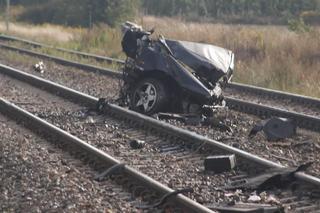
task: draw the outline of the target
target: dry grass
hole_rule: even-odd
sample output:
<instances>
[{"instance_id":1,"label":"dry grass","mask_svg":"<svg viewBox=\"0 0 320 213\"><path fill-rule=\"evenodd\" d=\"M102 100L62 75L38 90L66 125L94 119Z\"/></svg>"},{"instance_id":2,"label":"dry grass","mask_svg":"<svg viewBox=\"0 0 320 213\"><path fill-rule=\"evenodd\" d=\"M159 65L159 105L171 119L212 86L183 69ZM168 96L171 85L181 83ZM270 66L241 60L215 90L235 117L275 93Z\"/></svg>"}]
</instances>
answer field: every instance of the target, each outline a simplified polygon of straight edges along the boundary
<instances>
[{"instance_id":1,"label":"dry grass","mask_svg":"<svg viewBox=\"0 0 320 213\"><path fill-rule=\"evenodd\" d=\"M156 27L156 31L167 37L177 39L192 41L209 43L224 47L233 50L236 55L236 64L235 81L251 84L259 86L273 88L311 96L320 97L320 87L318 82L320 82L320 28L315 28L309 33L298 34L290 31L285 27L277 26L259 26L237 25L212 24L208 23L187 23L180 20L166 18L144 17L140 22L147 28Z\"/></svg>"},{"instance_id":2,"label":"dry grass","mask_svg":"<svg viewBox=\"0 0 320 213\"><path fill-rule=\"evenodd\" d=\"M75 35L77 30L60 26L52 25L48 24L42 25L30 25L26 24L10 23L10 34L13 35L20 36L31 39L41 41L63 42L67 42L73 39L74 35ZM0 22L0 32L6 32L6 26L4 21Z\"/></svg>"},{"instance_id":3,"label":"dry grass","mask_svg":"<svg viewBox=\"0 0 320 213\"><path fill-rule=\"evenodd\" d=\"M287 91L316 97L320 97L320 89L319 85L320 79L320 28L314 28L311 32L299 34L290 31L284 26L225 25L221 24L199 23L185 22L176 19L147 17L136 20L146 28L156 27L156 32L170 38L200 42L210 43L230 49L236 53L236 62L235 81L265 87ZM23 37L37 41L49 43L68 48L114 57L123 57L120 44L121 38L121 34L119 30L103 26L96 27L89 32L88 30L76 28L68 28L50 25L35 26L27 25L29 26L15 24L11 28L10 34L14 34ZM0 26L0 32L4 32L4 26Z\"/></svg>"}]
</instances>

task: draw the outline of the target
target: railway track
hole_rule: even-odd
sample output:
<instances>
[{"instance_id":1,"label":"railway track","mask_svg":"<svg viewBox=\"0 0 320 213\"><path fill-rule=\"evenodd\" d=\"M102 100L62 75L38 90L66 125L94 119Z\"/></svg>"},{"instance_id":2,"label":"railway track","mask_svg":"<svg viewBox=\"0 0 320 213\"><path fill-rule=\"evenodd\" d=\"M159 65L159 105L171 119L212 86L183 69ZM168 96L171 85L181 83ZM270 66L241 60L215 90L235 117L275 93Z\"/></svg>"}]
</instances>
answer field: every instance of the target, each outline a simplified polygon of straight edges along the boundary
<instances>
[{"instance_id":1,"label":"railway track","mask_svg":"<svg viewBox=\"0 0 320 213\"><path fill-rule=\"evenodd\" d=\"M93 132L94 135L108 130L109 124L113 133L115 125L121 131L114 131L120 133L125 131L129 132L126 138L142 138L147 141L153 141L147 144L151 146L146 148L154 151L152 152L143 153L144 149L138 154L133 152L126 155L120 155L129 151L116 147L116 148L122 151L117 156L121 158L125 158L129 161L135 158L141 158L133 165L138 167L144 172L149 172L168 184L176 187L187 186L193 188L196 192L197 198L190 195L192 199L196 200L213 209L217 209L217 203L211 201L218 201L219 196L214 188L209 186L216 186L217 182L222 183L227 179L232 179L258 172L256 166L263 167L282 168L282 166L238 149L193 133L178 128L165 123L160 122L145 116L132 112L111 104L108 104L105 108L104 113L112 119L102 121L103 126L108 125L108 128L103 127L99 130L96 128L99 124L92 129L84 132ZM60 95L60 96L67 97L92 107L96 104L97 99L93 97L70 89L31 75L5 66L1 66L1 71L9 75L32 84L33 85ZM210 173L199 173L204 156L216 153L217 148L220 153L232 153L236 154L240 166L235 172L221 176ZM284 191L280 196L285 207L290 210L299 211L311 211L315 210L319 207L316 200L312 200L307 199L297 202L299 199L297 194L292 194L288 191ZM318 185L319 179L303 173L297 173L296 177L304 181ZM163 172L167 174L177 166L180 176L168 178L175 181L171 182L167 182L166 178L162 179ZM42 114L36 111L40 116L50 120L59 125L61 121L55 121L56 114ZM157 167L155 171L150 171L150 165L163 162L162 173ZM131 124L123 129L114 121L125 120L126 125ZM72 131L75 135L79 126L68 125L67 129ZM2 100L2 109L12 105ZM196 178L191 181L181 182L181 180L188 180L188 175ZM171 165L175 165L172 169L164 162L170 162ZM209 197L201 197L202 193L206 194ZM287 199L288 196L293 196L293 200ZM153 161L145 161L149 158L155 159ZM68 112L61 117L68 117ZM39 106L31 108L37 110ZM67 123L76 123L72 120ZM89 122L92 124L102 122ZM26 90L24 85L21 89ZM33 104L35 101L28 100ZM28 97L28 95L23 95L23 97ZM104 145L100 141L100 146ZM46 98L47 101L52 98ZM57 108L56 105L51 107ZM248 197L248 194L243 196ZM316 203L316 205L310 203Z\"/></svg>"},{"instance_id":2,"label":"railway track","mask_svg":"<svg viewBox=\"0 0 320 213\"><path fill-rule=\"evenodd\" d=\"M239 111L259 116L264 118L266 117L277 116L290 118L294 120L298 126L315 131L320 131L320 100L315 98L308 97L267 89L236 83L231 83L226 91L226 101L229 108ZM92 65L79 63L74 61L67 60L62 58L51 56L33 51L9 46L11 45L0 44L0 47L10 50L16 51L42 58L52 60L63 65L73 66L90 72L98 73L116 78L121 78L121 72ZM73 50L72 54L83 54L80 52L74 52ZM96 57L93 55L89 55L85 57ZM116 61L116 63L123 63L120 61ZM102 60L98 56L97 60Z\"/></svg>"},{"instance_id":3,"label":"railway track","mask_svg":"<svg viewBox=\"0 0 320 213\"><path fill-rule=\"evenodd\" d=\"M246 93L251 93L262 96L280 100L285 99L294 103L302 104L308 107L313 107L320 108L320 99L306 96L289 93L276 90L269 89L234 82L229 84L229 89L232 90L240 91ZM63 48L56 47L28 40L19 38L17 37L4 35L0 35L0 39L8 41L22 42L22 43L38 48L49 48L68 53L78 55L83 57L87 57L92 58L98 61L105 61L110 62L117 63L121 65L124 64L124 61L119 59L102 56L67 49ZM319 112L316 114L319 116ZM113 71L112 69L108 71ZM228 91L231 93L233 91Z\"/></svg>"},{"instance_id":4,"label":"railway track","mask_svg":"<svg viewBox=\"0 0 320 213\"><path fill-rule=\"evenodd\" d=\"M0 178L1 182L0 189L0 212L18 212L28 208L28 212L45 212L49 211L60 212L96 212L104 210L107 212L127 212L131 208L128 202L132 196L128 188L110 179L99 182L93 180L98 171L94 169L89 165L84 163L79 156L71 155L60 147L58 143L49 143L48 137L44 138L18 124L11 117L6 117L0 112L0 137L1 169Z\"/></svg>"},{"instance_id":5,"label":"railway track","mask_svg":"<svg viewBox=\"0 0 320 213\"><path fill-rule=\"evenodd\" d=\"M68 151L73 155L92 167L96 173L96 177L91 177L101 179L108 178L109 174L103 174L115 165L118 165L118 171L112 172L113 179L119 184L124 186L132 194L127 198L131 205L132 211L137 211L144 208L149 211L153 211L170 208L174 212L179 212L185 209L192 212L213 212L208 209L182 195L175 196L171 196L169 202L165 202L160 208L153 208L152 204L156 203L162 198L164 194L173 193L172 189L137 171L130 166L131 162L120 161L110 156L100 149L95 148L93 145L108 147L116 146L119 142L109 143L103 140L107 139L110 140L110 136L102 138L97 143L95 140L86 142L75 135L85 138L84 133L87 134L89 130L82 130L84 134L79 135L79 123L72 129L72 124L73 120L76 116L70 113L78 112L81 106L71 104L66 100L60 99L51 94L51 96L40 90L24 84L20 84L13 80L6 78L1 86L6 90L5 96L18 103L15 105L2 98L0 100L0 108L2 114L13 118L47 139L64 150ZM115 147L108 151L123 150ZM46 122L51 120L56 126ZM68 129L72 134L67 132L61 128ZM105 128L99 132L111 130ZM98 134L98 130L91 135ZM14 91L10 93L10 87ZM25 110L29 109L33 114ZM65 117L65 121L60 119ZM117 191L117 186L113 191ZM132 212L129 208L127 211ZM93 126L90 130L94 129Z\"/></svg>"}]
</instances>

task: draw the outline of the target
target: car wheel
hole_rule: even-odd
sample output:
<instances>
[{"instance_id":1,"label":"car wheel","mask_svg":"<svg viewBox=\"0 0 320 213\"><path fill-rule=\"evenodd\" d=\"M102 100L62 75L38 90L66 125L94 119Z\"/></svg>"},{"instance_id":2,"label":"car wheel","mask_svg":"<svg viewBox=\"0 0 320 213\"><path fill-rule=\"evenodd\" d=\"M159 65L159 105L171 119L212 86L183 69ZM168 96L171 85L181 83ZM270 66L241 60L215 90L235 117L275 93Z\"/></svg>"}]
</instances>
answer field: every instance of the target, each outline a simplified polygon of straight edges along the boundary
<instances>
[{"instance_id":1,"label":"car wheel","mask_svg":"<svg viewBox=\"0 0 320 213\"><path fill-rule=\"evenodd\" d=\"M157 79L152 78L148 78L142 80L134 87L133 88L130 99L130 109L131 109L140 113L151 115L161 111L164 111L167 103L168 103L168 97L166 89L161 81Z\"/></svg>"}]
</instances>

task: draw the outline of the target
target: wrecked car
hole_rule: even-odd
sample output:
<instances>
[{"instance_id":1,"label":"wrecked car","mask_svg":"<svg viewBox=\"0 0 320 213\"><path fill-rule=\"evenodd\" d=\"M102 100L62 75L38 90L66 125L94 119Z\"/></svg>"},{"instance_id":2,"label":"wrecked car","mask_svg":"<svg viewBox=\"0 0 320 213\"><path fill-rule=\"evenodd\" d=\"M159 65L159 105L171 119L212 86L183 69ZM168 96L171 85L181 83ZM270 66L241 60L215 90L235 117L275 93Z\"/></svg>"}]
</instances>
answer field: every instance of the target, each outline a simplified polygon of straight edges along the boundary
<instances>
[{"instance_id":1,"label":"wrecked car","mask_svg":"<svg viewBox=\"0 0 320 213\"><path fill-rule=\"evenodd\" d=\"M128 105L130 109L145 114L150 115L160 112L191 113L204 113L225 105L222 93L222 89L230 80L233 74L234 66L234 55L231 51L213 45L191 42L165 39L162 35L155 39L151 38L154 30L145 31L139 26L129 22L122 25L124 35L121 43L123 50L127 57L123 70L123 84L121 90L121 95L124 104Z\"/></svg>"}]
</instances>

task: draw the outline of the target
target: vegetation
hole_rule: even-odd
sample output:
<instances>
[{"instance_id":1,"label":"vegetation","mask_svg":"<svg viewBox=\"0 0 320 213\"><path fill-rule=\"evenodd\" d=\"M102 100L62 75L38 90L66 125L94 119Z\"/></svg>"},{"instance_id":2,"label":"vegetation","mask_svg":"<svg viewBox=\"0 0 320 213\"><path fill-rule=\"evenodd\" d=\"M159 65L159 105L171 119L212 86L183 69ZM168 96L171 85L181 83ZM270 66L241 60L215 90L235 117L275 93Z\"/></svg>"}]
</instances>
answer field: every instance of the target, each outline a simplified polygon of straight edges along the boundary
<instances>
[{"instance_id":1,"label":"vegetation","mask_svg":"<svg viewBox=\"0 0 320 213\"><path fill-rule=\"evenodd\" d=\"M309 31L299 32L290 31L286 26L261 26L233 25L187 22L180 21L176 19L166 18L158 18L149 16L141 18L140 22L146 29L156 26L156 32L170 38L209 43L228 48L234 51L236 56L236 62L235 81L265 87L287 91L311 96L320 97L320 88L318 83L320 80L320 56L319 52L320 46L320 29L317 27L310 27ZM40 26L35 27L31 38L37 41L54 44L57 46L114 57L123 57L120 44L121 38L121 34L119 30L107 26L99 27L94 27L91 31L83 30L76 28L65 28L45 25L46 32L51 27L51 31L55 33L44 36L43 31ZM16 35L27 37L21 25L18 31L12 31ZM48 53L64 57L70 57L70 59L75 59L58 52L48 52ZM67 40L64 35L68 35ZM28 25L27 29L32 28Z\"/></svg>"},{"instance_id":2,"label":"vegetation","mask_svg":"<svg viewBox=\"0 0 320 213\"><path fill-rule=\"evenodd\" d=\"M69 26L75 26L92 27L93 24L104 23L113 26L123 21L131 18L135 16L140 4L140 0L93 0L95 1L87 0L71 0L67 1L61 0L50 0L46 1L42 0L11 0L13 5L19 5L24 7L24 10L19 13L16 18L19 21L29 22L37 24L47 23L51 23ZM3 2L1 7L4 8Z\"/></svg>"},{"instance_id":3,"label":"vegetation","mask_svg":"<svg viewBox=\"0 0 320 213\"><path fill-rule=\"evenodd\" d=\"M286 24L288 20L295 19L298 17L302 18L308 24L320 24L320 0L223 0L71 0L67 1L61 0L11 0L12 4L16 6L20 6L16 14L17 20L26 22L37 23L47 23L47 22L72 26L77 26L90 27L94 24L103 23L113 26L124 20L131 19L140 11L147 15L175 17L196 21L203 20L214 22L258 24ZM5 0L0 0L0 8L5 8Z\"/></svg>"},{"instance_id":4,"label":"vegetation","mask_svg":"<svg viewBox=\"0 0 320 213\"><path fill-rule=\"evenodd\" d=\"M320 77L320 56L319 52L320 46L320 28L316 27L310 27L309 31L301 32L294 32L283 26L261 26L233 25L187 22L178 21L168 18L162 18L146 17L142 20L146 28L150 28L156 25L156 30L167 37L172 38L193 41L209 43L224 47L234 51L236 59L236 68L234 81L265 87L292 92L306 95L320 97L320 89L319 85Z\"/></svg>"},{"instance_id":5,"label":"vegetation","mask_svg":"<svg viewBox=\"0 0 320 213\"><path fill-rule=\"evenodd\" d=\"M235 81L312 96L320 97L320 88L317 84L320 80L320 53L320 28L314 25L320 24L320 0L171 0L93 0L72 0L68 1L58 0L10 0L13 4L11 13L16 19L31 24L11 24L9 33L34 40L81 51L114 57L123 57L120 44L121 34L118 23L127 19L135 21L147 28L156 27L156 32L160 33L167 37L184 40L209 43L224 47L233 50L236 55L236 64ZM281 26L277 25L241 25L237 23L243 23L286 24ZM153 16L136 15L138 11L159 16L168 16L165 18L157 18ZM0 1L0 7L3 11L5 1ZM0 33L5 31L4 25L0 25ZM59 26L46 23L48 22L61 24ZM35 25L31 23L45 23L41 25ZM58 52L51 53L59 56ZM90 26L90 31L86 28ZM59 55L65 57L70 56Z\"/></svg>"},{"instance_id":6,"label":"vegetation","mask_svg":"<svg viewBox=\"0 0 320 213\"><path fill-rule=\"evenodd\" d=\"M320 23L320 17L319 13L320 7L320 0L310 0L306 1L302 0L160 0L162 1L154 0L144 0L143 6L146 14L161 16L175 16L186 17L193 20L206 19L213 21L222 21L230 23L254 23L263 24L274 23L278 24L280 23L285 24L287 20L299 16L304 12L309 11L308 20L313 18L313 24L317 19L317 23ZM313 14L309 12L313 10Z\"/></svg>"}]
</instances>

